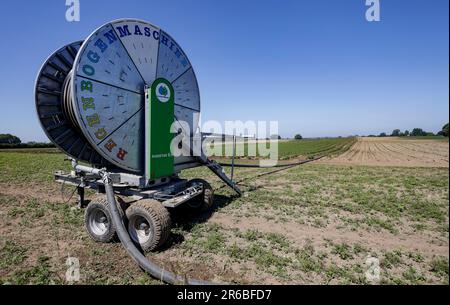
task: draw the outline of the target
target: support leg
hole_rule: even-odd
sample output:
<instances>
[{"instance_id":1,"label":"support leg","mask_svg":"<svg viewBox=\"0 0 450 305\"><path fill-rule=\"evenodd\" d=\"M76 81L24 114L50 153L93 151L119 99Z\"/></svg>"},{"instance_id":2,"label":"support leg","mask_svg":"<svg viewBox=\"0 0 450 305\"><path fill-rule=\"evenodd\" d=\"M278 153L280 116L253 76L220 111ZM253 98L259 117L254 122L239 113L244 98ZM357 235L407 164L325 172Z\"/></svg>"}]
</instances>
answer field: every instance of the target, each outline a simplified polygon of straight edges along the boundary
<instances>
[{"instance_id":1,"label":"support leg","mask_svg":"<svg viewBox=\"0 0 450 305\"><path fill-rule=\"evenodd\" d=\"M80 208L80 209L85 207L84 201L84 197L85 193L84 187L77 187L78 201L78 208Z\"/></svg>"}]
</instances>

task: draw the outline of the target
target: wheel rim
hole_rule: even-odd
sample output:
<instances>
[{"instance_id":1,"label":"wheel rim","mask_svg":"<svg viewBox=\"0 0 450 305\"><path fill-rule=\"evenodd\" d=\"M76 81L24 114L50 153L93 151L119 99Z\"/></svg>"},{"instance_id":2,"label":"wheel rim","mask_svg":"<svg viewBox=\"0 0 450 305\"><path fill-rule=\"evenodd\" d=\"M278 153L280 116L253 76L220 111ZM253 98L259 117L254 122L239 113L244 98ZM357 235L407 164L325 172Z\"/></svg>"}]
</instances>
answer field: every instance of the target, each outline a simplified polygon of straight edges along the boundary
<instances>
[{"instance_id":1,"label":"wheel rim","mask_svg":"<svg viewBox=\"0 0 450 305\"><path fill-rule=\"evenodd\" d=\"M134 242L136 242L140 244L144 244L152 238L152 234L151 225L149 221L144 217L140 215L133 215L129 220L128 228L130 236Z\"/></svg>"},{"instance_id":2,"label":"wheel rim","mask_svg":"<svg viewBox=\"0 0 450 305\"><path fill-rule=\"evenodd\" d=\"M101 210L100 209L96 209L91 215L89 219L89 224L92 232L95 234L99 236L106 234L109 228L109 223L107 215Z\"/></svg>"}]
</instances>

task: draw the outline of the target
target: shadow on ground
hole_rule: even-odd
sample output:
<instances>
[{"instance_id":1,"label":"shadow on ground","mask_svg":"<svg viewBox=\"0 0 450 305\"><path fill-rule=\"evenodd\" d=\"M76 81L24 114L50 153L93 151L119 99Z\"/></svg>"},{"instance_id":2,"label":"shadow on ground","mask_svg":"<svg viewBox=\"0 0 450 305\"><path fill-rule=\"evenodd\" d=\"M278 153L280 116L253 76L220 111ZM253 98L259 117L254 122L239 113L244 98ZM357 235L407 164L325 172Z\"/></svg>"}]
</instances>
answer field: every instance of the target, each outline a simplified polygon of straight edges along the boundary
<instances>
[{"instance_id":1,"label":"shadow on ground","mask_svg":"<svg viewBox=\"0 0 450 305\"><path fill-rule=\"evenodd\" d=\"M177 208L170 211L172 222L172 227L175 228L180 229L186 232L190 232L194 226L198 224L205 223L214 215L214 213L225 207L235 200L238 196L237 195L231 196L219 195L215 194L214 197L214 205L209 211L203 212L198 211L191 208L187 205L183 205ZM169 241L159 250L162 251L169 248L174 245L182 243L184 240L183 234L172 232Z\"/></svg>"}]
</instances>

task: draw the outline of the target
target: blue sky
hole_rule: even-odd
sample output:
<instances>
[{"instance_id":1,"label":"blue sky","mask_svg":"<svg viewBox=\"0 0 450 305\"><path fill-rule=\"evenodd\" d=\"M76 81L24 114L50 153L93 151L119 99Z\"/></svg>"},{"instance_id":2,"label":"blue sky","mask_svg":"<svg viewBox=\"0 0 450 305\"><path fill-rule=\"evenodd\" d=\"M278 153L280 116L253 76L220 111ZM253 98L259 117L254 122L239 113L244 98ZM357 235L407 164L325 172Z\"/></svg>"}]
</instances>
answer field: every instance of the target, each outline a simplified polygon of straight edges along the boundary
<instances>
[{"instance_id":1,"label":"blue sky","mask_svg":"<svg viewBox=\"0 0 450 305\"><path fill-rule=\"evenodd\" d=\"M449 120L449 38L448 0L381 0L381 21L369 23L365 19L365 0L341 0L245 1L133 0L121 1L81 0L81 21L70 23L65 20L65 0L43 0L39 1L3 1L0 13L2 28L0 91L0 133L14 133L24 141L47 141L36 118L33 93L34 80L41 64L51 52L63 45L86 37L97 27L111 20L126 17L142 19L161 27L174 37L189 57L196 72L201 92L203 120L279 120L280 135L285 137L300 133L306 137L329 136L391 132L393 128L410 129L417 127L436 132Z\"/></svg>"}]
</instances>

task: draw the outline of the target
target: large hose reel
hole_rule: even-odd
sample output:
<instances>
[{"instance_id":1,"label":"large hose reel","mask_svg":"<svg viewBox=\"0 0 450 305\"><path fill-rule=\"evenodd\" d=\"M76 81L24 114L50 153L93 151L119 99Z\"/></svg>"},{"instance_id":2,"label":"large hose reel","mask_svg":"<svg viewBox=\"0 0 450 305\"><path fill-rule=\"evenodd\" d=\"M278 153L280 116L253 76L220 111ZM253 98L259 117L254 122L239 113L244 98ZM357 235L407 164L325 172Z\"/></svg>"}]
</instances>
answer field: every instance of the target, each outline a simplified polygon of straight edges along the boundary
<instances>
[{"instance_id":1,"label":"large hose reel","mask_svg":"<svg viewBox=\"0 0 450 305\"><path fill-rule=\"evenodd\" d=\"M173 38L161 29L144 21L133 19L122 19L105 24L97 29L82 42L71 43L57 50L47 59L39 72L35 87L35 99L39 121L50 140L68 155L77 160L86 162L95 166L103 166L136 173L144 173L146 146L145 139L146 127L144 122L145 112L145 88L150 87L155 80L164 78L174 89L174 119L188 123L190 137L197 129L200 110L200 96L197 81L192 65L182 49ZM175 157L174 164L186 164L184 168L198 165L193 157Z\"/></svg>"}]
</instances>

